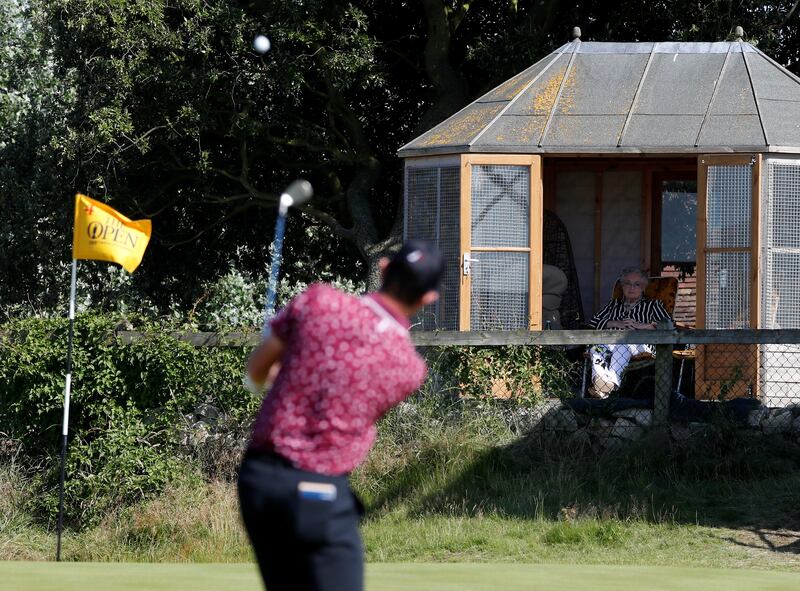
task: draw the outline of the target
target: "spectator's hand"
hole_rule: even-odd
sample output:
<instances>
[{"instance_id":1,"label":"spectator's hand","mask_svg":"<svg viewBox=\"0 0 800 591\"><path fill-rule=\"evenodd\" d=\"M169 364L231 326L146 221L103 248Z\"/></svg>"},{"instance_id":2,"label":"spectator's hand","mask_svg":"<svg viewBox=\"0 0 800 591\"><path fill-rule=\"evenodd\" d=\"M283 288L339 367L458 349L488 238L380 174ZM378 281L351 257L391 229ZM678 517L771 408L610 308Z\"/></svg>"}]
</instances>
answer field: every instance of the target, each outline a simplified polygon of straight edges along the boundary
<instances>
[{"instance_id":1,"label":"spectator's hand","mask_svg":"<svg viewBox=\"0 0 800 591\"><path fill-rule=\"evenodd\" d=\"M655 327L655 323L636 323L630 320L630 328L637 330L654 330L656 326Z\"/></svg>"},{"instance_id":2,"label":"spectator's hand","mask_svg":"<svg viewBox=\"0 0 800 591\"><path fill-rule=\"evenodd\" d=\"M629 325L631 321L628 319L624 320L611 320L606 323L606 328L618 329L627 330L631 328Z\"/></svg>"}]
</instances>

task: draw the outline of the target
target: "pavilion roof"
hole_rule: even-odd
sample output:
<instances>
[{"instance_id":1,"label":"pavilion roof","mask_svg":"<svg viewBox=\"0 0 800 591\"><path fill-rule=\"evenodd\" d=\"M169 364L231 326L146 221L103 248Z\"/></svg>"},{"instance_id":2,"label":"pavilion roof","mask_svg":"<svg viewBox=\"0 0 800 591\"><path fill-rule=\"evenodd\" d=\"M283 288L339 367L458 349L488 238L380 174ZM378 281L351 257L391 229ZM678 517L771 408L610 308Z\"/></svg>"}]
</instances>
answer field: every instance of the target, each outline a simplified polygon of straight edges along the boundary
<instances>
[{"instance_id":1,"label":"pavilion roof","mask_svg":"<svg viewBox=\"0 0 800 591\"><path fill-rule=\"evenodd\" d=\"M705 43L671 42L624 43L582 42L577 38L492 90L398 150L401 157L461 153L589 153L606 154L623 153L800 152L800 79L749 43L741 41Z\"/></svg>"}]
</instances>

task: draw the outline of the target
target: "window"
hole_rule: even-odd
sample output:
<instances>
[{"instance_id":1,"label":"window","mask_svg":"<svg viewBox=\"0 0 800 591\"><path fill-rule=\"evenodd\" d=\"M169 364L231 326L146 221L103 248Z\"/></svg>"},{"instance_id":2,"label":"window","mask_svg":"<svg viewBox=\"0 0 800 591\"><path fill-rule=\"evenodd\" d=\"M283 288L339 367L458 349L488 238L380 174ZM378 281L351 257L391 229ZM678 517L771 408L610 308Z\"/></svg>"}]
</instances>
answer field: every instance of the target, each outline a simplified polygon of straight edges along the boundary
<instances>
[{"instance_id":1,"label":"window","mask_svg":"<svg viewBox=\"0 0 800 591\"><path fill-rule=\"evenodd\" d=\"M696 262L696 230L697 186L696 181L662 181L661 192L661 271L665 266L692 265Z\"/></svg>"},{"instance_id":2,"label":"window","mask_svg":"<svg viewBox=\"0 0 800 591\"><path fill-rule=\"evenodd\" d=\"M696 252L697 228L697 180L695 171L680 172L676 171L653 174L651 254L650 275L674 276L678 278L679 288L673 317L679 323L693 327L696 319L696 268L697 256Z\"/></svg>"}]
</instances>

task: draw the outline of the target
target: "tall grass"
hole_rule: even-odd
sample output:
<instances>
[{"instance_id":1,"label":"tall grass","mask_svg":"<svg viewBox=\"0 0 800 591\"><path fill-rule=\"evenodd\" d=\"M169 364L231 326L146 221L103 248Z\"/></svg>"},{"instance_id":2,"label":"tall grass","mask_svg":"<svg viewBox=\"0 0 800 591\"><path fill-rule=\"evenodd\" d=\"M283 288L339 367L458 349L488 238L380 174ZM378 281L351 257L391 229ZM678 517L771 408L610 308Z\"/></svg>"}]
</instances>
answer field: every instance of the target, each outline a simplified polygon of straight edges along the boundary
<instances>
[{"instance_id":1,"label":"tall grass","mask_svg":"<svg viewBox=\"0 0 800 591\"><path fill-rule=\"evenodd\" d=\"M157 498L109 515L99 526L74 537L65 546L67 560L92 561L197 562L248 562L251 556L239 518L238 503L234 485L227 482L214 481L202 484L183 482L170 487Z\"/></svg>"},{"instance_id":2,"label":"tall grass","mask_svg":"<svg viewBox=\"0 0 800 591\"><path fill-rule=\"evenodd\" d=\"M11 461L0 463L0 559L39 559L49 546L47 535L43 528L35 523L27 503L33 493L33 487L14 456Z\"/></svg>"},{"instance_id":3,"label":"tall grass","mask_svg":"<svg viewBox=\"0 0 800 591\"><path fill-rule=\"evenodd\" d=\"M492 514L529 519L561 519L565 517L640 519L660 523L730 520L735 526L737 519L727 514L724 499L737 498L738 523L743 523L767 504L756 491L765 487L773 489L769 506L791 508L792 497L785 497L797 477L800 464L800 444L777 437L769 438L725 424L713 425L706 433L689 441L675 441L664 432L655 432L620 453L597 456L587 448L543 434L517 435L509 418L513 403L482 401L456 401L424 397L395 409L382 424L379 440L368 461L354 474L354 484L379 514L402 507L411 515L435 514L464 515Z\"/></svg>"},{"instance_id":4,"label":"tall grass","mask_svg":"<svg viewBox=\"0 0 800 591\"><path fill-rule=\"evenodd\" d=\"M789 543L785 552L765 552L749 535L766 527L799 530L800 448L788 440L757 438L721 425L688 443L679 443L657 433L615 456L596 456L565 441L515 432L514 402L461 400L441 396L421 395L390 412L380 424L378 440L367 461L352 475L353 487L369 506L364 532L368 561L547 561L773 567L800 570L800 559ZM205 561L250 561L251 555L240 523L234 485L231 481L189 478L172 484L160 497L112 513L94 528L68 534L63 547L68 560ZM35 523L26 510L25 496L31 491L20 469L6 466L0 471L0 558L51 558L54 548L52 532Z\"/></svg>"}]
</instances>

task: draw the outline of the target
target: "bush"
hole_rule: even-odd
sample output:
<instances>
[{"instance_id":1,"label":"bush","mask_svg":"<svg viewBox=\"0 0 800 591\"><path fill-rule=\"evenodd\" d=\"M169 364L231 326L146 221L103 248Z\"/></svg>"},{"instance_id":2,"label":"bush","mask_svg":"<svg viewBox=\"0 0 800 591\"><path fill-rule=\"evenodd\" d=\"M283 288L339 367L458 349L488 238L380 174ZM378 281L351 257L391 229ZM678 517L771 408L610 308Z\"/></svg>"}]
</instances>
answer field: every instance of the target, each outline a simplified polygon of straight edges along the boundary
<instances>
[{"instance_id":1,"label":"bush","mask_svg":"<svg viewBox=\"0 0 800 591\"><path fill-rule=\"evenodd\" d=\"M78 316L75 325L70 440L67 468L66 506L73 508L69 516L72 526L95 522L106 510L142 499L164 488L167 482L186 477L187 466L177 460L180 427L185 415L203 402L223 409L230 420L249 423L258 403L240 384L246 349L196 347L168 336L166 327L153 324L143 326L144 339L121 347L113 333L119 318L87 314ZM66 320L24 319L2 326L6 338L0 344L0 421L8 438L20 443L30 458L42 458L47 467L36 479L35 509L44 517L51 520L57 508L57 486L68 324Z\"/></svg>"},{"instance_id":2,"label":"bush","mask_svg":"<svg viewBox=\"0 0 800 591\"><path fill-rule=\"evenodd\" d=\"M530 403L541 401L546 396L566 397L572 395L573 383L580 368L568 360L564 351L554 347L522 346L472 347L450 346L434 350L428 355L432 378L446 388L462 397L475 398L512 398Z\"/></svg>"},{"instance_id":3,"label":"bush","mask_svg":"<svg viewBox=\"0 0 800 591\"><path fill-rule=\"evenodd\" d=\"M226 274L204 286L202 297L195 305L190 317L191 324L205 330L224 331L234 329L239 330L260 327L264 319L264 310L267 281L266 277L257 277L232 267ZM276 298L276 306L280 308L305 289L309 284L286 274L278 283ZM366 288L365 284L336 276L323 269L317 275L317 280L327 282L339 289L348 293L363 293Z\"/></svg>"}]
</instances>

